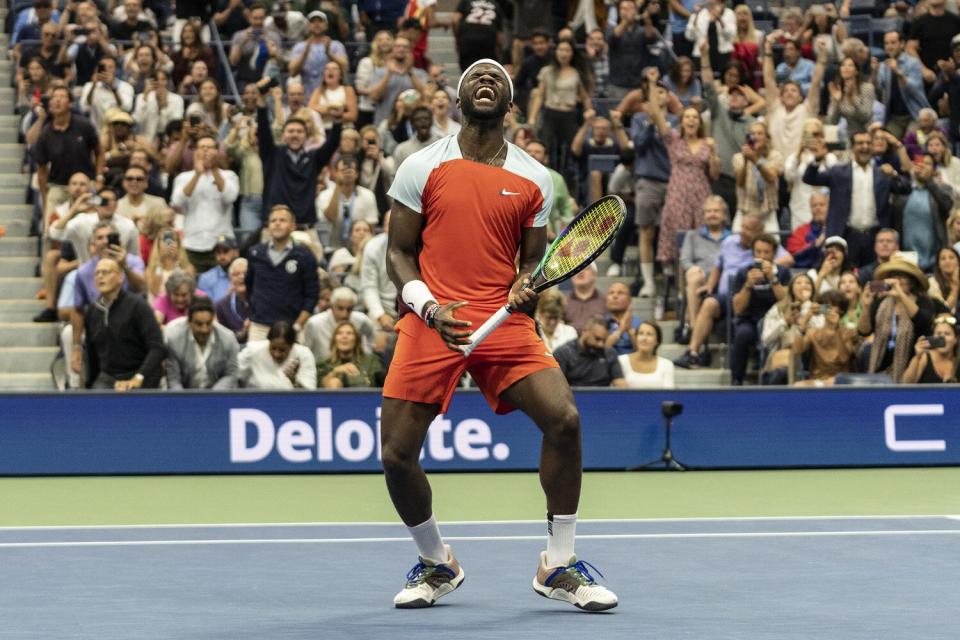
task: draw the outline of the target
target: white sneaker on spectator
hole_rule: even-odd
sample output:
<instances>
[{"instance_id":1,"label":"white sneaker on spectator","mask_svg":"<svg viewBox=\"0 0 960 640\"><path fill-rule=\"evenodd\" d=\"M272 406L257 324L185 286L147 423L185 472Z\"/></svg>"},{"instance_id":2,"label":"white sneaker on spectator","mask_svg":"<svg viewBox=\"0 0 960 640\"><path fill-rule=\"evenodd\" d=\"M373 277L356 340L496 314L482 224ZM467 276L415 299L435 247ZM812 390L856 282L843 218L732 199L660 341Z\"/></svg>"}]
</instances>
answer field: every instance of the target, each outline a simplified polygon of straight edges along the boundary
<instances>
[{"instance_id":1,"label":"white sneaker on spectator","mask_svg":"<svg viewBox=\"0 0 960 640\"><path fill-rule=\"evenodd\" d=\"M612 263L608 268L606 272L606 277L619 277L621 274L621 265L617 263Z\"/></svg>"},{"instance_id":2,"label":"white sneaker on spectator","mask_svg":"<svg viewBox=\"0 0 960 640\"><path fill-rule=\"evenodd\" d=\"M639 296L643 298L650 298L656 296L656 284L654 280L650 279L651 280L645 280L639 292Z\"/></svg>"}]
</instances>

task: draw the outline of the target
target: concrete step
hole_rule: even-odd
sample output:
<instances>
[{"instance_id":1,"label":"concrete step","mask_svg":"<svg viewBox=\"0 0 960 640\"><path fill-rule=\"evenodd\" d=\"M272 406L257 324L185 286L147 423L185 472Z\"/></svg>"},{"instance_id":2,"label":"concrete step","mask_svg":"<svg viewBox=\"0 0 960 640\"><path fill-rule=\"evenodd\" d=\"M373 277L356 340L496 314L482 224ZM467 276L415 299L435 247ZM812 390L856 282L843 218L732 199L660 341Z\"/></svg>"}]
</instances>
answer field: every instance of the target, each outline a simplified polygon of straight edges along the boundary
<instances>
[{"instance_id":1,"label":"concrete step","mask_svg":"<svg viewBox=\"0 0 960 640\"><path fill-rule=\"evenodd\" d=\"M42 286L42 279L30 277L26 278L8 277L0 277L0 298L11 299L21 299L34 297L36 293Z\"/></svg>"},{"instance_id":2,"label":"concrete step","mask_svg":"<svg viewBox=\"0 0 960 640\"><path fill-rule=\"evenodd\" d=\"M18 143L19 130L16 127L0 126L0 143ZM9 77L5 77L0 73L0 85L7 86Z\"/></svg>"},{"instance_id":3,"label":"concrete step","mask_svg":"<svg viewBox=\"0 0 960 640\"><path fill-rule=\"evenodd\" d=\"M22 161L24 152L24 145L13 142L7 142L0 145L0 158L11 159ZM2 87L0 89L0 105L5 103L9 104L12 102L12 98L4 95Z\"/></svg>"},{"instance_id":4,"label":"concrete step","mask_svg":"<svg viewBox=\"0 0 960 640\"><path fill-rule=\"evenodd\" d=\"M4 129L12 127L15 128L19 126L21 120L20 116L16 115L0 115L0 127L4 128ZM8 62L0 62L0 68L5 64L11 64Z\"/></svg>"},{"instance_id":5,"label":"concrete step","mask_svg":"<svg viewBox=\"0 0 960 640\"><path fill-rule=\"evenodd\" d=\"M38 262L35 258L25 257L8 257L6 258L0 258L0 273L3 277L12 278L33 278Z\"/></svg>"},{"instance_id":6,"label":"concrete step","mask_svg":"<svg viewBox=\"0 0 960 640\"><path fill-rule=\"evenodd\" d=\"M0 204L25 204L26 190L21 186L7 186L0 177Z\"/></svg>"},{"instance_id":7,"label":"concrete step","mask_svg":"<svg viewBox=\"0 0 960 640\"><path fill-rule=\"evenodd\" d=\"M58 325L54 323L39 323L28 322L24 323L0 323L0 347L6 346L29 347L56 347L58 343Z\"/></svg>"},{"instance_id":8,"label":"concrete step","mask_svg":"<svg viewBox=\"0 0 960 640\"><path fill-rule=\"evenodd\" d=\"M33 374L48 373L51 364L58 352L58 347L0 347L0 374Z\"/></svg>"},{"instance_id":9,"label":"concrete step","mask_svg":"<svg viewBox=\"0 0 960 640\"><path fill-rule=\"evenodd\" d=\"M28 391L32 390L39 391L45 391L52 390L56 388L50 373L46 372L30 373L0 373L0 389Z\"/></svg>"},{"instance_id":10,"label":"concrete step","mask_svg":"<svg viewBox=\"0 0 960 640\"><path fill-rule=\"evenodd\" d=\"M707 369L685 370L678 368L675 371L675 381L677 388L696 388L716 386L730 386L730 374L729 370L719 369Z\"/></svg>"},{"instance_id":11,"label":"concrete step","mask_svg":"<svg viewBox=\"0 0 960 640\"><path fill-rule=\"evenodd\" d=\"M0 238L0 257L25 256L37 256L37 241L33 238Z\"/></svg>"},{"instance_id":12,"label":"concrete step","mask_svg":"<svg viewBox=\"0 0 960 640\"><path fill-rule=\"evenodd\" d=\"M30 225L29 221L23 220L9 220L11 221L0 222L0 227L4 228L4 233L5 237L14 238L23 238L28 237L30 229Z\"/></svg>"},{"instance_id":13,"label":"concrete step","mask_svg":"<svg viewBox=\"0 0 960 640\"><path fill-rule=\"evenodd\" d=\"M30 221L33 217L33 205L19 203L17 204L0 204L0 224L7 224L11 221Z\"/></svg>"},{"instance_id":14,"label":"concrete step","mask_svg":"<svg viewBox=\"0 0 960 640\"><path fill-rule=\"evenodd\" d=\"M12 153L10 156L0 156L0 175L13 174L20 174L23 166L23 157L22 153L18 156Z\"/></svg>"},{"instance_id":15,"label":"concrete step","mask_svg":"<svg viewBox=\"0 0 960 640\"><path fill-rule=\"evenodd\" d=\"M22 189L26 194L26 188L30 183L29 175L18 172L0 173L0 187L7 188L12 188L16 187ZM1 123L0 127L4 127Z\"/></svg>"},{"instance_id":16,"label":"concrete step","mask_svg":"<svg viewBox=\"0 0 960 640\"><path fill-rule=\"evenodd\" d=\"M38 300L33 296L28 298L18 299L0 299L0 322L31 322L33 317L42 311L44 307L44 301Z\"/></svg>"},{"instance_id":17,"label":"concrete step","mask_svg":"<svg viewBox=\"0 0 960 640\"><path fill-rule=\"evenodd\" d=\"M656 355L672 360L679 358L687 349L687 346L674 343L668 344L664 343L660 347ZM727 350L726 345L721 344L711 343L709 348L712 359L711 366L716 367L720 367L724 365Z\"/></svg>"}]
</instances>

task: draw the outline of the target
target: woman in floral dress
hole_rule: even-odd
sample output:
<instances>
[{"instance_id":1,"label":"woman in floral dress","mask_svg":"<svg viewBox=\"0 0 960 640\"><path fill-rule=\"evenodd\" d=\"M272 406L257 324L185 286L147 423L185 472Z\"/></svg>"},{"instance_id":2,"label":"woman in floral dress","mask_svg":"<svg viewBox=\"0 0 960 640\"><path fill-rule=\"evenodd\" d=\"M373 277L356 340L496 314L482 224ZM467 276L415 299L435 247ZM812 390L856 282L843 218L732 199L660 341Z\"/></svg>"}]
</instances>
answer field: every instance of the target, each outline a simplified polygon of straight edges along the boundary
<instances>
[{"instance_id":1,"label":"woman in floral dress","mask_svg":"<svg viewBox=\"0 0 960 640\"><path fill-rule=\"evenodd\" d=\"M651 100L648 105L649 116L658 128L666 146L671 164L671 172L664 206L661 215L657 260L665 264L672 264L677 255L676 232L698 228L702 223L703 201L711 194L710 181L719 177L719 159L713 138L705 137L703 121L697 108L689 107L682 112L678 130L671 128L658 104Z\"/></svg>"}]
</instances>

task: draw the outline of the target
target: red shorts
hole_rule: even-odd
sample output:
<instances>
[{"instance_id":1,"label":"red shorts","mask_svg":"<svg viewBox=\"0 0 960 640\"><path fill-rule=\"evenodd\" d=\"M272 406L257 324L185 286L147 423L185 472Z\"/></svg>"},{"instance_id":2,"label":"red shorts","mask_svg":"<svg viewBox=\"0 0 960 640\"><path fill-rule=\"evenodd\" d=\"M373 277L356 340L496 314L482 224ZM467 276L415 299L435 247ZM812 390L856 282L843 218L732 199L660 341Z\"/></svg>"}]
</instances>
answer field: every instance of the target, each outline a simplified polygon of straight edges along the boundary
<instances>
[{"instance_id":1,"label":"red shorts","mask_svg":"<svg viewBox=\"0 0 960 640\"><path fill-rule=\"evenodd\" d=\"M500 394L514 383L540 370L559 367L557 363L537 333L534 321L525 314L513 314L466 358L447 347L437 331L429 328L416 314L408 313L397 322L398 339L383 390L384 397L440 405L440 413L446 413L455 390L464 371L468 371L495 412L502 415L515 409L500 399ZM456 310L456 318L473 321L473 328L479 327L492 313L464 307Z\"/></svg>"}]
</instances>

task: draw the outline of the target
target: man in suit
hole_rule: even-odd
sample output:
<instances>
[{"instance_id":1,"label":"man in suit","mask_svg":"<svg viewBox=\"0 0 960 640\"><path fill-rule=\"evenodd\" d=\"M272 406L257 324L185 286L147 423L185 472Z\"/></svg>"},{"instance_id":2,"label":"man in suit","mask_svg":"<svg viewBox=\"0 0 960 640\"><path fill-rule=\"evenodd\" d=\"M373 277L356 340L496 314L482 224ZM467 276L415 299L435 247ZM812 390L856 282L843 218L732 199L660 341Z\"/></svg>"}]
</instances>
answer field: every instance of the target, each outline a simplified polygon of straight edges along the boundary
<instances>
[{"instance_id":1,"label":"man in suit","mask_svg":"<svg viewBox=\"0 0 960 640\"><path fill-rule=\"evenodd\" d=\"M849 245L849 257L855 266L862 266L874 260L874 237L879 228L892 226L894 213L890 201L891 194L910 194L911 188L908 178L900 174L888 163L878 165L873 160L870 133L855 133L850 140L854 160L827 168L820 165L828 152L825 144L820 138L814 153L815 158L805 171L802 181L813 186L829 187L830 197L825 236L843 236Z\"/></svg>"},{"instance_id":2,"label":"man in suit","mask_svg":"<svg viewBox=\"0 0 960 640\"><path fill-rule=\"evenodd\" d=\"M186 320L170 322L165 331L165 340L167 348L166 373L169 389L231 389L237 387L238 352L239 347L233 332L215 322L216 317L213 303L207 297L197 297L191 302Z\"/></svg>"}]
</instances>

